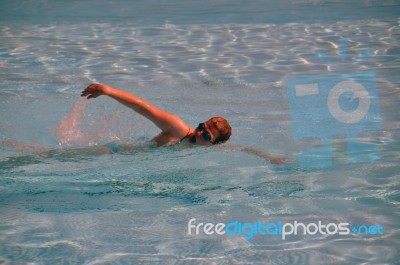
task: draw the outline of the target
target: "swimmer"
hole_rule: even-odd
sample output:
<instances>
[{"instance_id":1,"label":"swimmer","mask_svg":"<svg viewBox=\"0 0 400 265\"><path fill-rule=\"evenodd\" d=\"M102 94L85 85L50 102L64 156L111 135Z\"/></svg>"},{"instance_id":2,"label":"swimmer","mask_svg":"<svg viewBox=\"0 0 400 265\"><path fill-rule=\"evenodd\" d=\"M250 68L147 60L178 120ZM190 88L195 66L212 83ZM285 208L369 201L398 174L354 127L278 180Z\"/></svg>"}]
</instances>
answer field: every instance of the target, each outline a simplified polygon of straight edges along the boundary
<instances>
[{"instance_id":1,"label":"swimmer","mask_svg":"<svg viewBox=\"0 0 400 265\"><path fill-rule=\"evenodd\" d=\"M219 117L213 117L208 120L200 123L195 129L188 125L179 117L160 109L155 106L131 93L111 87L105 84L93 83L81 92L81 96L89 99L104 95L108 96L112 98L153 122L161 131L153 140L157 146L163 146L186 142L197 145L212 145L224 143L231 137L231 126L225 118ZM281 157L276 157L257 149L250 147L240 147L241 151L259 156L275 164L280 164L285 163L286 159Z\"/></svg>"},{"instance_id":2,"label":"swimmer","mask_svg":"<svg viewBox=\"0 0 400 265\"><path fill-rule=\"evenodd\" d=\"M224 143L231 137L231 127L226 119L219 117L214 117L200 124L197 128L193 128L188 125L179 117L158 108L133 94L117 89L107 85L94 83L90 85L84 90L82 92L81 96L89 98L88 99L97 97L101 95L106 95L114 99L150 120L161 130L161 133L154 137L153 140L157 146L161 146L170 145L186 141L193 144L200 145L210 145Z\"/></svg>"}]
</instances>

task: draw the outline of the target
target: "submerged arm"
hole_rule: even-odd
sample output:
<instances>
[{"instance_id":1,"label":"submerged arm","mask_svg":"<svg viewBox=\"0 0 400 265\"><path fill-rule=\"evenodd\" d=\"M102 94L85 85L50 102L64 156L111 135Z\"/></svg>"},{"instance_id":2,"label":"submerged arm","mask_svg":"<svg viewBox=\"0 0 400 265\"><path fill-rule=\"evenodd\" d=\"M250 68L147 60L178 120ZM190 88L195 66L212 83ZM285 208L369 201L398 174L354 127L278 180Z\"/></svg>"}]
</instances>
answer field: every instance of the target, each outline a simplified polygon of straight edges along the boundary
<instances>
[{"instance_id":1,"label":"submerged arm","mask_svg":"<svg viewBox=\"0 0 400 265\"><path fill-rule=\"evenodd\" d=\"M11 139L6 139L8 140L1 140L0 143L1 144L5 146L8 146L13 148L17 151L24 151L31 152L37 154L45 154L47 150L43 147L36 145L23 144Z\"/></svg>"},{"instance_id":2,"label":"submerged arm","mask_svg":"<svg viewBox=\"0 0 400 265\"><path fill-rule=\"evenodd\" d=\"M270 154L262 151L258 149L251 147L245 146L247 147L240 147L240 151L242 151L246 153L255 155L265 159L269 161L273 164L283 164L287 162L287 159L284 157L277 157Z\"/></svg>"},{"instance_id":3,"label":"submerged arm","mask_svg":"<svg viewBox=\"0 0 400 265\"><path fill-rule=\"evenodd\" d=\"M247 146L238 145L234 144L229 144L231 145L225 145L223 148L227 150L234 151L239 151L247 153L253 155L255 155L268 161L272 163L273 164L283 164L287 162L287 158L274 156L270 154L253 147Z\"/></svg>"}]
</instances>

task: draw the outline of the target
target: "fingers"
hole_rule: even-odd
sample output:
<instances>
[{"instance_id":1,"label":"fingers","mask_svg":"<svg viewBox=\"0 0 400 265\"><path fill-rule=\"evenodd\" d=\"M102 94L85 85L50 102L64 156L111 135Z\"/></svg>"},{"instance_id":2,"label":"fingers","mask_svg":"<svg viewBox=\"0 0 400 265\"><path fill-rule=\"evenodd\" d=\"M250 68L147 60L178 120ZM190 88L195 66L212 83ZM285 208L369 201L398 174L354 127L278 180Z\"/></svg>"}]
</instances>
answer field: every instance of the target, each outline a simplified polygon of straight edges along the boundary
<instances>
[{"instance_id":1,"label":"fingers","mask_svg":"<svg viewBox=\"0 0 400 265\"><path fill-rule=\"evenodd\" d=\"M90 92L86 89L81 92L81 96L84 97L91 94L91 92Z\"/></svg>"},{"instance_id":2,"label":"fingers","mask_svg":"<svg viewBox=\"0 0 400 265\"><path fill-rule=\"evenodd\" d=\"M87 99L94 98L94 96L89 93L87 93L84 91L83 90L80 96L82 97L86 97L87 95Z\"/></svg>"},{"instance_id":3,"label":"fingers","mask_svg":"<svg viewBox=\"0 0 400 265\"><path fill-rule=\"evenodd\" d=\"M82 91L80 96L84 97L85 96L89 93L86 92L86 90L84 90Z\"/></svg>"},{"instance_id":4,"label":"fingers","mask_svg":"<svg viewBox=\"0 0 400 265\"><path fill-rule=\"evenodd\" d=\"M99 95L95 95L93 94L97 92L98 85L100 84L95 83L91 83L93 84L90 84L87 88L82 91L80 96L84 97L87 96L88 96L87 99L94 98L98 96Z\"/></svg>"}]
</instances>

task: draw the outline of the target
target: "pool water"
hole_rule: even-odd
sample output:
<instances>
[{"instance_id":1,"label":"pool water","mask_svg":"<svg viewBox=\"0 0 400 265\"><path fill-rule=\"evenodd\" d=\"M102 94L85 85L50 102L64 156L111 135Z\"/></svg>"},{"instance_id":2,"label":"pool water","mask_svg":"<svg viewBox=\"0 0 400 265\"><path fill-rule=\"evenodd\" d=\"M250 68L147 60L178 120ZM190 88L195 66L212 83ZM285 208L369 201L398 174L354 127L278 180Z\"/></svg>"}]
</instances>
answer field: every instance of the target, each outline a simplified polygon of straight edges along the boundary
<instances>
[{"instance_id":1,"label":"pool water","mask_svg":"<svg viewBox=\"0 0 400 265\"><path fill-rule=\"evenodd\" d=\"M400 48L400 4L396 1L240 1L93 1L7 1L0 2L0 141L0 264L399 264L400 144L399 92ZM333 137L333 165L324 168L304 166L297 160L302 151L320 144L320 139L294 140L286 80L296 76L325 76L329 73L375 70L382 128L357 135L361 142L374 145L380 151L372 162L347 163L345 134ZM196 147L184 145L156 148L149 141L159 131L153 124L109 98L103 97L88 101L79 97L80 91L92 82L101 82L135 93L159 107L176 114L193 126L215 115L225 116L231 123L233 132L230 142L220 146ZM194 218L199 223L257 222L350 223L349 228L362 225L383 227L383 233L315 234L288 235L284 240L279 236L259 234L248 240L245 234L225 235L188 232L188 221ZM237 145L250 146L275 155L286 156L290 162L284 165L274 165L257 156L241 152ZM115 154L101 154L102 147L111 143L122 148ZM341 45L344 39L346 43L345 56Z\"/></svg>"}]
</instances>

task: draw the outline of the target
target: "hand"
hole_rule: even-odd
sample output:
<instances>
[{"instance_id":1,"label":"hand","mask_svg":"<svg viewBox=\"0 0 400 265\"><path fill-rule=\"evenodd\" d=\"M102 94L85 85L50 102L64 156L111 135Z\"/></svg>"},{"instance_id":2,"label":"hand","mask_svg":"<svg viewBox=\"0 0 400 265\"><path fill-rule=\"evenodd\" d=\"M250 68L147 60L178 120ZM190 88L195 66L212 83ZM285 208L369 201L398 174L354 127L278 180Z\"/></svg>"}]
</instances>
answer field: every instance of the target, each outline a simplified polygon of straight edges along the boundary
<instances>
[{"instance_id":1,"label":"hand","mask_svg":"<svg viewBox=\"0 0 400 265\"><path fill-rule=\"evenodd\" d=\"M106 95L109 91L112 88L108 86L103 84L93 83L86 88L86 89L81 92L81 96L83 97L87 96L87 99L94 98L95 98L101 95Z\"/></svg>"}]
</instances>

